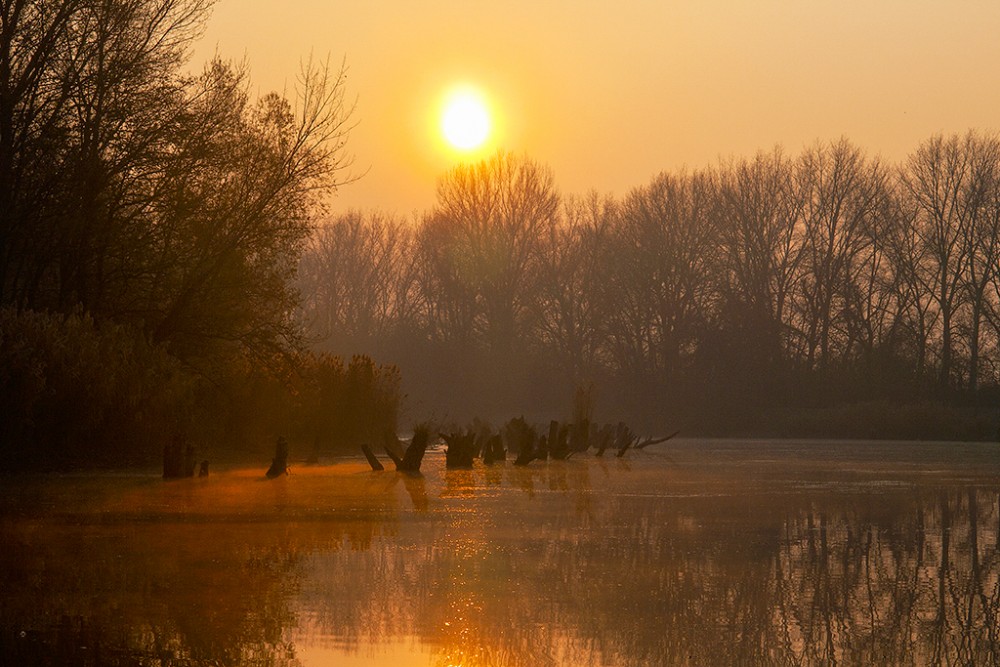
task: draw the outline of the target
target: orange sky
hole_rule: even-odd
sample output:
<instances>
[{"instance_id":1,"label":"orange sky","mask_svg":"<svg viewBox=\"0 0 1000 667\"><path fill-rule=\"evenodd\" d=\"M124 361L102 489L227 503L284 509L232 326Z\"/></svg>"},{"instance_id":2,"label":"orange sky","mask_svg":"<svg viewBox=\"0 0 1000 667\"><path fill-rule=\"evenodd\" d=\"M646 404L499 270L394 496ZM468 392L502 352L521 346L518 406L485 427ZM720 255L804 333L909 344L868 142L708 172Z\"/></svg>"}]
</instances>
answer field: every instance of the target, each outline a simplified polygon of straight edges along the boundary
<instances>
[{"instance_id":1,"label":"orange sky","mask_svg":"<svg viewBox=\"0 0 1000 667\"><path fill-rule=\"evenodd\" d=\"M216 50L225 57L248 58L254 83L263 92L292 87L301 60L311 54L347 60L349 94L356 97L358 122L348 145L364 178L339 190L331 209L374 208L405 213L432 205L436 177L460 158L442 145L435 115L446 89L457 82L478 85L489 97L498 123L491 147L522 153L551 166L562 193L582 193L590 189L622 195L660 171L713 164L720 156L746 156L779 143L793 153L812 142L845 136L871 152L897 161L931 134L1000 129L1000 3L995 0L623 0L506 0L502 2L383 0L220 0L193 59L201 64Z\"/></svg>"}]
</instances>

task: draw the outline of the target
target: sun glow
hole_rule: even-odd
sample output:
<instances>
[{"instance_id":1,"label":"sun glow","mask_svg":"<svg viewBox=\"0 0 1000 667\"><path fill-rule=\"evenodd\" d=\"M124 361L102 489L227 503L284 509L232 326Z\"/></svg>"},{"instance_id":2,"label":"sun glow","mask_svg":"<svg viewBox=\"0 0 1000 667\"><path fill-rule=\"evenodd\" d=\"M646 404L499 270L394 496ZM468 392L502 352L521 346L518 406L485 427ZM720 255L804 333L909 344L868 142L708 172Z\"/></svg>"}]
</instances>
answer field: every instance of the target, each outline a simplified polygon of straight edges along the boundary
<instances>
[{"instance_id":1,"label":"sun glow","mask_svg":"<svg viewBox=\"0 0 1000 667\"><path fill-rule=\"evenodd\" d=\"M474 90L463 88L452 92L445 101L441 118L441 128L444 138L453 148L463 151L473 150L481 146L489 136L491 128L491 120L488 108L482 96Z\"/></svg>"}]
</instances>

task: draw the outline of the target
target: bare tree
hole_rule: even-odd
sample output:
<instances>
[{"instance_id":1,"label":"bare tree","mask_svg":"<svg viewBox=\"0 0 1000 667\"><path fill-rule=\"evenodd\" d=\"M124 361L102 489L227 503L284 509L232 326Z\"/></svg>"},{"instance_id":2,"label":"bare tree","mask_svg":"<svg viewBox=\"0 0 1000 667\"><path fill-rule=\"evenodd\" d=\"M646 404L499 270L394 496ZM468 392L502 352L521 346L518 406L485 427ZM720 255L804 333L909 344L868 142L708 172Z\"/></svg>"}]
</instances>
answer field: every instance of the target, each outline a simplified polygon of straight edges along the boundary
<instances>
[{"instance_id":1,"label":"bare tree","mask_svg":"<svg viewBox=\"0 0 1000 667\"><path fill-rule=\"evenodd\" d=\"M592 377L603 362L608 319L615 306L606 297L602 285L608 278L609 259L608 255L612 232L619 214L618 205L611 197L601 197L592 192L585 197L567 199L560 224L549 226L542 240L542 265L534 320L542 349L552 351L561 364L565 364L574 381L580 382Z\"/></svg>"},{"instance_id":2,"label":"bare tree","mask_svg":"<svg viewBox=\"0 0 1000 667\"><path fill-rule=\"evenodd\" d=\"M308 337L341 353L376 349L393 336L396 329L403 327L410 329L416 327L418 300L415 293L414 232L410 222L379 212L363 213L352 211L335 218L315 229L299 264L297 282L302 300L301 315Z\"/></svg>"},{"instance_id":3,"label":"bare tree","mask_svg":"<svg viewBox=\"0 0 1000 667\"><path fill-rule=\"evenodd\" d=\"M969 311L968 349L969 353L968 385L969 391L976 392L979 387L983 326L993 306L990 300L989 287L995 280L1000 262L1000 140L995 136L969 135L965 145L970 158L969 176L961 194L967 203L968 222L965 228L965 255L967 263L962 279Z\"/></svg>"},{"instance_id":4,"label":"bare tree","mask_svg":"<svg viewBox=\"0 0 1000 667\"><path fill-rule=\"evenodd\" d=\"M664 378L677 377L683 354L692 351L711 305L712 275L718 243L715 212L717 185L715 176L707 171L675 176L662 174L654 178L649 185L632 191L625 199L620 224L616 229L614 256L610 257L617 308L610 316L612 345L622 365L635 371L644 369Z\"/></svg>"},{"instance_id":5,"label":"bare tree","mask_svg":"<svg viewBox=\"0 0 1000 667\"><path fill-rule=\"evenodd\" d=\"M803 201L795 182L793 163L777 149L770 153L760 153L753 159L723 166L720 172L719 238L721 255L721 318L726 325L750 335L742 341L742 354L758 359L758 363L773 364L785 357L792 331L790 302L802 259L801 224Z\"/></svg>"},{"instance_id":6,"label":"bare tree","mask_svg":"<svg viewBox=\"0 0 1000 667\"><path fill-rule=\"evenodd\" d=\"M473 295L479 305L476 323L484 340L491 349L501 353L510 352L515 341L527 328L526 319L532 311L531 305L541 266L539 240L557 221L559 200L550 171L529 159L500 153L477 164L459 166L442 177L438 185L437 203L427 227L444 255L437 257L439 276L453 283L455 293L466 299Z\"/></svg>"},{"instance_id":7,"label":"bare tree","mask_svg":"<svg viewBox=\"0 0 1000 667\"><path fill-rule=\"evenodd\" d=\"M885 191L885 172L877 162L869 163L860 150L844 139L827 147L818 146L806 151L799 160L797 172L803 204L803 253L796 293L800 320L799 327L805 343L805 361L808 368L829 366L836 346L840 355L846 354L851 339L849 334L850 298L861 259L869 252L876 220Z\"/></svg>"},{"instance_id":8,"label":"bare tree","mask_svg":"<svg viewBox=\"0 0 1000 667\"><path fill-rule=\"evenodd\" d=\"M902 172L902 186L908 196L914 223L913 230L925 253L925 265L918 267L917 276L923 289L930 295L939 314L939 384L943 389L951 385L953 370L954 324L956 313L964 303L965 293L962 287L971 247L967 241L977 207L969 197L976 137L971 133L964 138L936 136L924 142L910 155Z\"/></svg>"}]
</instances>

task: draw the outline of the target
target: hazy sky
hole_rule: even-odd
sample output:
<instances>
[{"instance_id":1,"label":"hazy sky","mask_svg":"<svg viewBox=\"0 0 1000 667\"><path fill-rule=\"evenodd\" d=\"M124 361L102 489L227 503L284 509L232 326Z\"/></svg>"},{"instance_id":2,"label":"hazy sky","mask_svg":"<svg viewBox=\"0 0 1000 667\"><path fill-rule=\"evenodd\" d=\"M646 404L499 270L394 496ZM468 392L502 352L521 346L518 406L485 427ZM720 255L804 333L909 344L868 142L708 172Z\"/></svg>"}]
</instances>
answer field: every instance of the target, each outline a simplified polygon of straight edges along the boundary
<instances>
[{"instance_id":1,"label":"hazy sky","mask_svg":"<svg viewBox=\"0 0 1000 667\"><path fill-rule=\"evenodd\" d=\"M357 122L348 145L364 178L341 189L331 208L374 208L405 213L433 204L436 177L461 158L443 145L436 122L442 96L455 83L476 84L488 97L496 116L491 147L525 154L551 167L562 193L605 192L623 194L660 171L713 164L721 156L747 156L780 143L792 154L811 143L845 136L872 153L897 161L931 134L1000 129L1000 3L996 0L687 0L552 1L522 0L487 2L432 0L220 0L194 57L199 64L216 52L225 57L247 58L255 86L262 92L293 87L300 61L312 54L348 62L348 95L357 98Z\"/></svg>"}]
</instances>

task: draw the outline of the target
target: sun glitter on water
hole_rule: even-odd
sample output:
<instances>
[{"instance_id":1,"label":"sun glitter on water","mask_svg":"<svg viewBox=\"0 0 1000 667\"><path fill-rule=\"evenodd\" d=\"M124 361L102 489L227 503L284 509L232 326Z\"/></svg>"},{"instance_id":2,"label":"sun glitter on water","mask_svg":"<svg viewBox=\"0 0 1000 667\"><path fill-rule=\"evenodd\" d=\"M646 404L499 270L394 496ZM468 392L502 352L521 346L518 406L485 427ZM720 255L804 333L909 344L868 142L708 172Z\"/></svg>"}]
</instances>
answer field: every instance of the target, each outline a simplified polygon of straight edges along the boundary
<instances>
[{"instance_id":1,"label":"sun glitter on water","mask_svg":"<svg viewBox=\"0 0 1000 667\"><path fill-rule=\"evenodd\" d=\"M473 89L462 88L455 90L448 95L445 101L441 118L441 131L448 144L459 151L470 151L480 147L489 137L492 125L489 109L482 95Z\"/></svg>"}]
</instances>

